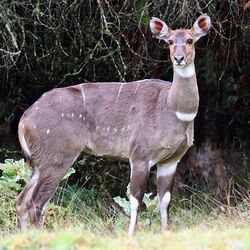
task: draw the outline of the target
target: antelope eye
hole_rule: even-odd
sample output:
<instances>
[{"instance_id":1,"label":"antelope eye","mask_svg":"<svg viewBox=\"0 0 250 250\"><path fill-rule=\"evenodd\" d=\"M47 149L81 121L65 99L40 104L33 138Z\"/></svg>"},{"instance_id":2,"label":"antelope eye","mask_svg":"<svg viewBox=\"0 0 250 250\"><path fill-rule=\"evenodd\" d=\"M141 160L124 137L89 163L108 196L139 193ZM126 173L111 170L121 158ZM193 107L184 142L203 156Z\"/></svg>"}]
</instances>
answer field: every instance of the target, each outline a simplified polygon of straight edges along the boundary
<instances>
[{"instance_id":1,"label":"antelope eye","mask_svg":"<svg viewBox=\"0 0 250 250\"><path fill-rule=\"evenodd\" d=\"M172 45L174 43L173 40L168 40L169 45Z\"/></svg>"},{"instance_id":2,"label":"antelope eye","mask_svg":"<svg viewBox=\"0 0 250 250\"><path fill-rule=\"evenodd\" d=\"M186 43L188 44L192 44L193 42L193 40L191 39L187 39Z\"/></svg>"}]
</instances>

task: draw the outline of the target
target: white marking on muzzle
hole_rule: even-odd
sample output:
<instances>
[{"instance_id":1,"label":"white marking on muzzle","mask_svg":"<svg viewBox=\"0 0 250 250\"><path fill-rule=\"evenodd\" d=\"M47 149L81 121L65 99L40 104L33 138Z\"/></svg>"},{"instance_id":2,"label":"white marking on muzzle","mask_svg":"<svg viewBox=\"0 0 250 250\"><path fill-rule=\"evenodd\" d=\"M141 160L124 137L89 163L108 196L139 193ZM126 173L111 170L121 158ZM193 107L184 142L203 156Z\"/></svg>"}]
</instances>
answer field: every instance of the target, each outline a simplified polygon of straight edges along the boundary
<instances>
[{"instance_id":1,"label":"white marking on muzzle","mask_svg":"<svg viewBox=\"0 0 250 250\"><path fill-rule=\"evenodd\" d=\"M194 113L183 113L176 111L176 115L178 119L182 121L189 122L193 121L196 116L197 113L196 112Z\"/></svg>"}]
</instances>

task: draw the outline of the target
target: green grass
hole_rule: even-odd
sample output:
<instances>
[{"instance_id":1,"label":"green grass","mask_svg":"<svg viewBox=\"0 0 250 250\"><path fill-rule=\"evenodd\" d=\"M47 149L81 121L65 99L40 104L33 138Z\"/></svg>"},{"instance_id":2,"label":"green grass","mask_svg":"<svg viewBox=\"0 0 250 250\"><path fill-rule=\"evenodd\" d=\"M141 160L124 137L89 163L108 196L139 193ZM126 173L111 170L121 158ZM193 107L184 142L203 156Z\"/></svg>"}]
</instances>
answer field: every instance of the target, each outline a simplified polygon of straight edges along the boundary
<instances>
[{"instance_id":1,"label":"green grass","mask_svg":"<svg viewBox=\"0 0 250 250\"><path fill-rule=\"evenodd\" d=\"M24 233L19 233L12 235L6 235L2 240L0 249L53 249L57 250L76 249L156 249L173 249L178 250L187 249L213 249L217 250L228 249L250 249L250 228L245 226L237 228L227 227L222 228L193 227L184 230L172 231L161 233L146 232L144 231L140 232L133 238L127 237L126 232L122 231L116 234L108 236L100 234L96 234L90 231L83 230L79 227L74 228L62 229L54 231L43 231L39 232L35 231L28 231Z\"/></svg>"},{"instance_id":2,"label":"green grass","mask_svg":"<svg viewBox=\"0 0 250 250\"><path fill-rule=\"evenodd\" d=\"M222 250L226 249L231 250L237 249L241 250L250 249L250 207L247 197L239 199L236 206L224 205L211 197L194 190L192 192L192 199L188 199L174 198L172 204L170 212L170 231L163 233L160 230L160 217L158 213L150 214L143 212L139 221L139 225L138 232L134 238L127 237L127 230L129 221L128 217L114 210L107 199L94 189L88 190L83 187L71 187L65 182L58 190L55 196L46 208L43 220L44 229L40 231L32 230L28 230L22 233L17 230L14 206L14 199L10 199L7 195L1 194L0 199L0 250L6 250L10 249L19 250L53 249L57 250L76 249L168 249L182 250L207 249Z\"/></svg>"}]
</instances>

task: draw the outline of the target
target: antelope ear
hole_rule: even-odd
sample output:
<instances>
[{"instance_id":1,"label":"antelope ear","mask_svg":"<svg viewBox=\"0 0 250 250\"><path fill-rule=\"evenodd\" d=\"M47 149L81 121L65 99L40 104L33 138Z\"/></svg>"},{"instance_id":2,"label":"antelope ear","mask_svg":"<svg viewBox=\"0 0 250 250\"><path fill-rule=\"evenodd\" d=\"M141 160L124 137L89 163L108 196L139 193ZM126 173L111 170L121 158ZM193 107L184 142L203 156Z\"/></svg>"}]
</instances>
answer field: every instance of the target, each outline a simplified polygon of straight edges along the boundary
<instances>
[{"instance_id":1,"label":"antelope ear","mask_svg":"<svg viewBox=\"0 0 250 250\"><path fill-rule=\"evenodd\" d=\"M150 28L152 33L156 38L164 40L168 40L167 39L171 30L168 27L165 22L164 22L158 18L154 17L152 17L152 19L150 21Z\"/></svg>"},{"instance_id":2,"label":"antelope ear","mask_svg":"<svg viewBox=\"0 0 250 250\"><path fill-rule=\"evenodd\" d=\"M195 22L192 28L192 32L193 32L196 38L196 41L201 37L206 35L209 31L211 27L211 21L210 17L206 14L204 14L199 17L198 18Z\"/></svg>"}]
</instances>

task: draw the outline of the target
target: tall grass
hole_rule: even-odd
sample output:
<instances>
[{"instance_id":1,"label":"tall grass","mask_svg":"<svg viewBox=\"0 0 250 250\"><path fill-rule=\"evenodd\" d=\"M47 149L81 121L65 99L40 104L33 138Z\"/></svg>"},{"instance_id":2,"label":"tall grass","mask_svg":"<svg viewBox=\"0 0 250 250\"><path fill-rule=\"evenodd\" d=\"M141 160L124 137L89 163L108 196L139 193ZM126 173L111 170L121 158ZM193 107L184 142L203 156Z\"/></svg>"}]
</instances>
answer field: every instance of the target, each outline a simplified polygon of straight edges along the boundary
<instances>
[{"instance_id":1,"label":"tall grass","mask_svg":"<svg viewBox=\"0 0 250 250\"><path fill-rule=\"evenodd\" d=\"M45 208L43 218L43 227L50 231L65 228L79 227L83 230L88 230L97 233L108 235L114 235L118 232L126 230L129 220L129 218L114 208L103 194L96 189L87 189L83 186L69 186L65 180L57 190L55 195ZM239 199L234 198L234 205L226 204L221 201L217 200L211 195L186 187L191 194L187 197L173 197L170 209L170 220L171 230L176 232L194 227L209 228L224 226L234 227L250 226L250 206L247 194ZM0 230L2 236L16 231L16 215L14 207L14 199L9 198L7 195L1 194L0 201ZM154 232L160 230L160 215L157 213L152 214L142 210L139 222L139 230L146 231L150 230Z\"/></svg>"},{"instance_id":2,"label":"tall grass","mask_svg":"<svg viewBox=\"0 0 250 250\"><path fill-rule=\"evenodd\" d=\"M250 249L250 213L249 194L246 192L241 192L241 196L236 196L226 200L226 203L215 199L213 195L209 194L205 194L198 190L193 189L187 186L185 189L190 195L181 197L177 196L173 198L170 210L170 231L164 234L160 233L160 215L157 213L151 214L145 211L142 211L139 222L138 235L133 239L127 238L127 229L129 221L128 217L114 208L108 199L99 191L96 188L88 189L84 186L69 186L66 180L61 184L52 200L48 204L44 210L43 223L44 230L40 231L29 230L21 233L17 230L16 223L16 218L14 206L14 200L2 193L0 197L0 249L95 249L165 249L168 245L168 249L244 249Z\"/></svg>"}]
</instances>

